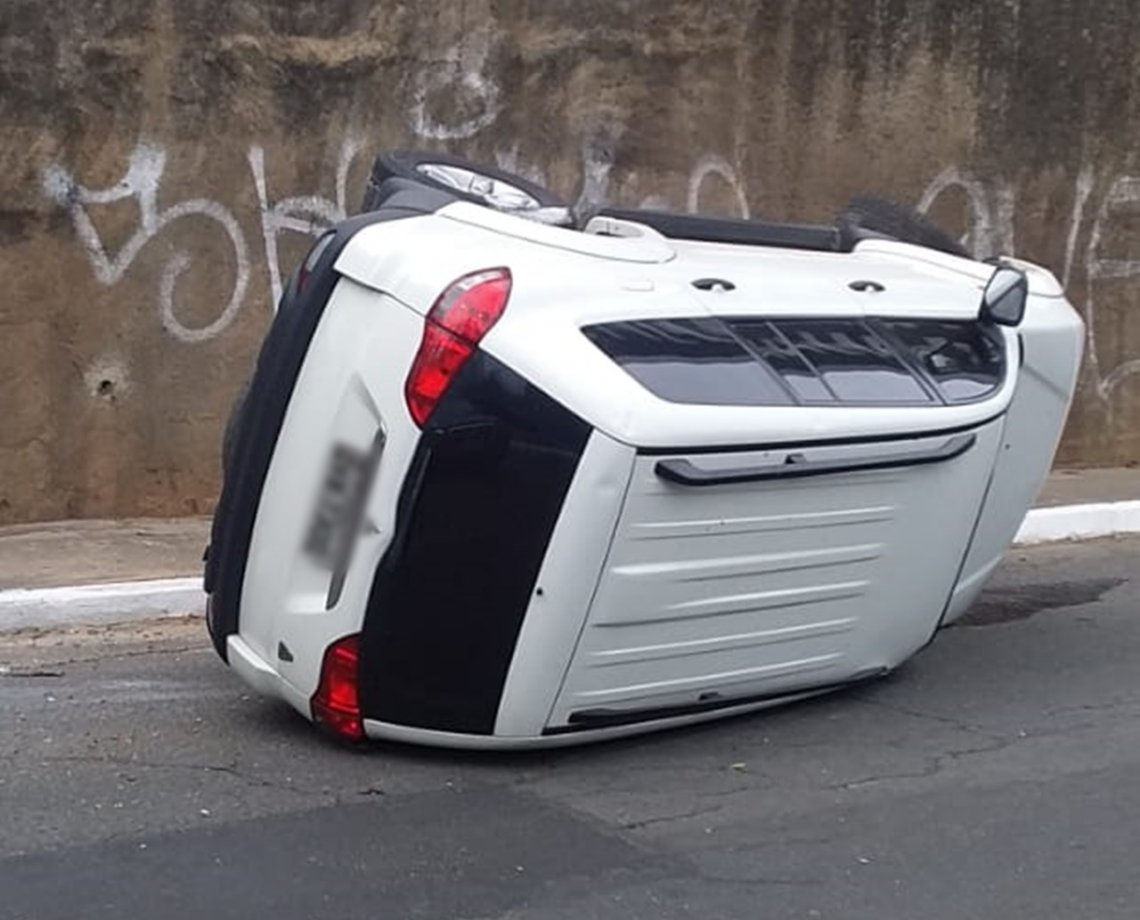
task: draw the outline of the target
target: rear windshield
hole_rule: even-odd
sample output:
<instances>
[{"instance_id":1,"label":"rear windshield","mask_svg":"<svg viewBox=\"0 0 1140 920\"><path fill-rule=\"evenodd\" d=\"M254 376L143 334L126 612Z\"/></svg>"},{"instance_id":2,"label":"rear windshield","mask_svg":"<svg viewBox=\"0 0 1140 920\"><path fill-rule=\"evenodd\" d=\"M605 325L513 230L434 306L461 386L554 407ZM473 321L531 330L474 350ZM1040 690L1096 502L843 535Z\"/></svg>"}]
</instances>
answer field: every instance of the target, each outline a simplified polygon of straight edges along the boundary
<instances>
[{"instance_id":1,"label":"rear windshield","mask_svg":"<svg viewBox=\"0 0 1140 920\"><path fill-rule=\"evenodd\" d=\"M1005 375L1005 353L1000 333L975 321L868 319L766 319L697 317L680 319L627 321L586 326L583 331L587 338L655 395L671 402L716 405L938 405L967 403L984 398L1000 388Z\"/></svg>"}]
</instances>

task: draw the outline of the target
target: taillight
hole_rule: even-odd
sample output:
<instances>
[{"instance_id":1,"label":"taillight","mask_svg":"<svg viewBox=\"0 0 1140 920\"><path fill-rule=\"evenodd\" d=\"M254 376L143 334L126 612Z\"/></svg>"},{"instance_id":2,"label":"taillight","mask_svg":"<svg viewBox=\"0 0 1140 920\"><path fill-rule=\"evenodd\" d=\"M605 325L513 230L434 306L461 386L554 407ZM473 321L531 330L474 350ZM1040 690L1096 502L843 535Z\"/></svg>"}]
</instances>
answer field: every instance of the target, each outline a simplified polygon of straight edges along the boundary
<instances>
[{"instance_id":1,"label":"taillight","mask_svg":"<svg viewBox=\"0 0 1140 920\"><path fill-rule=\"evenodd\" d=\"M418 426L422 427L457 373L474 352L481 340L503 313L510 293L512 280L508 268L496 268L473 273L462 277L449 286L437 300L429 312L425 324L423 337L405 385L405 397L410 414Z\"/></svg>"},{"instance_id":2,"label":"taillight","mask_svg":"<svg viewBox=\"0 0 1140 920\"><path fill-rule=\"evenodd\" d=\"M345 740L357 742L364 738L363 723L359 704L358 689L359 635L351 635L334 642L325 650L318 689L311 699L311 710L314 721Z\"/></svg>"}]
</instances>

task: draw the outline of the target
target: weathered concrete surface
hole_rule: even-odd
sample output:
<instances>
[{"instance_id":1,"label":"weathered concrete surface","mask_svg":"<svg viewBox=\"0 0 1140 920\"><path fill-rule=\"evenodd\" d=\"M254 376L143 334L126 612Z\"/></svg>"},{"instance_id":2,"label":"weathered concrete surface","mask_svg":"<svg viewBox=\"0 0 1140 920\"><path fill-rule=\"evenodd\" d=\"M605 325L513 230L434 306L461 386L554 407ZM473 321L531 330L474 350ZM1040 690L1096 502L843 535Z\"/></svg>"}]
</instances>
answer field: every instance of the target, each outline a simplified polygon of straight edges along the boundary
<instances>
[{"instance_id":1,"label":"weathered concrete surface","mask_svg":"<svg viewBox=\"0 0 1140 920\"><path fill-rule=\"evenodd\" d=\"M1059 460L1064 464L1113 465L1140 459L1140 167L1132 143L1140 128L1140 0L908 0L737 0L715 3L482 0L371 4L354 0L121 0L78 4L57 0L0 0L0 500L0 523L64 517L209 513L217 489L219 436L226 412L271 315L274 291L304 250L306 232L356 208L372 153L390 146L436 147L518 167L571 197L825 221L856 191L875 190L921 205L985 253L1009 249L1053 267L1089 321L1089 358Z\"/></svg>"}]
</instances>

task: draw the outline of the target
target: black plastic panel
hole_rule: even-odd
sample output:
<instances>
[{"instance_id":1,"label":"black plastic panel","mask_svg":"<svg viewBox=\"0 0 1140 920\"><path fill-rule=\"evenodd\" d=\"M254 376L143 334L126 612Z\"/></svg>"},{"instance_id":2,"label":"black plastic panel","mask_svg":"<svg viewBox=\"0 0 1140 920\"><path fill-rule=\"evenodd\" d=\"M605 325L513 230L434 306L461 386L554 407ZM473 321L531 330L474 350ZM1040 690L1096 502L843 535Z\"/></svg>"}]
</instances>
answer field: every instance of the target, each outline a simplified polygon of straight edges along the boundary
<instances>
[{"instance_id":1,"label":"black plastic panel","mask_svg":"<svg viewBox=\"0 0 1140 920\"><path fill-rule=\"evenodd\" d=\"M934 381L944 398L951 403L971 402L985 397L1000 387L1005 375L1005 352L1000 333L979 323L925 320L882 320L882 325L915 359L925 373Z\"/></svg>"},{"instance_id":2,"label":"black plastic panel","mask_svg":"<svg viewBox=\"0 0 1140 920\"><path fill-rule=\"evenodd\" d=\"M400 498L394 540L377 570L365 615L361 638L360 699L364 717L419 728L468 733L491 734L517 638L561 507L590 432L589 426L508 368L478 351L459 373L430 418L429 428L422 436Z\"/></svg>"},{"instance_id":3,"label":"black plastic panel","mask_svg":"<svg viewBox=\"0 0 1140 920\"><path fill-rule=\"evenodd\" d=\"M860 471L894 469L940 463L957 458L972 448L976 441L976 434L958 434L935 447L917 451L889 451L856 459L813 461L790 455L784 463L734 467L703 468L689 459L681 458L659 461L654 468L656 476L673 483L688 487L707 487L741 483L766 482L828 476Z\"/></svg>"},{"instance_id":4,"label":"black plastic panel","mask_svg":"<svg viewBox=\"0 0 1140 920\"><path fill-rule=\"evenodd\" d=\"M758 362L724 324L714 319L689 319L622 322L586 327L582 331L599 348L654 394L671 402L716 405L792 405L794 400L777 379Z\"/></svg>"},{"instance_id":5,"label":"black plastic panel","mask_svg":"<svg viewBox=\"0 0 1140 920\"><path fill-rule=\"evenodd\" d=\"M550 727L543 730L544 736L555 736L590 730L627 725L639 724L756 704L770 700L788 699L796 694L807 692L820 693L853 687L884 677L889 671L885 668L872 668L841 682L810 685L791 691L786 690L770 693L748 695L744 697L725 697L717 695L710 699L667 707L651 707L635 709L612 709L604 708L577 710L570 714L566 725Z\"/></svg>"}]
</instances>

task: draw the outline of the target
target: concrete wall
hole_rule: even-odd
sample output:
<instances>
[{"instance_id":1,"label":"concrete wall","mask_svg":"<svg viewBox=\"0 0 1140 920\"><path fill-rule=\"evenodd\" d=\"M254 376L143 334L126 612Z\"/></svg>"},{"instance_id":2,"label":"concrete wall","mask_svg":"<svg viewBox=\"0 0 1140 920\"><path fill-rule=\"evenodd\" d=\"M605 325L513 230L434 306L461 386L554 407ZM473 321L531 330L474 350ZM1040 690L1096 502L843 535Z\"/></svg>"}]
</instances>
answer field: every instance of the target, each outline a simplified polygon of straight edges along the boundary
<instances>
[{"instance_id":1,"label":"concrete wall","mask_svg":"<svg viewBox=\"0 0 1140 920\"><path fill-rule=\"evenodd\" d=\"M1119 464L1140 459L1140 92L1140 3L1133 0L618 0L423 0L407 3L321 0L0 0L0 523L57 517L208 512L217 491L219 434L232 395L246 374L281 284L305 248L307 234L357 207L372 154L387 146L432 147L483 158L540 178L570 197L779 218L829 220L853 192L873 190L922 206L985 254L1004 248L1046 263L1062 277L1089 322L1088 360L1060 459L1067 464Z\"/></svg>"}]
</instances>

